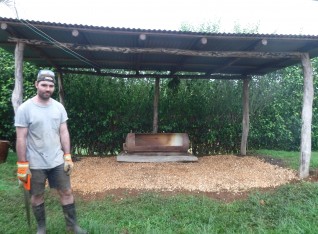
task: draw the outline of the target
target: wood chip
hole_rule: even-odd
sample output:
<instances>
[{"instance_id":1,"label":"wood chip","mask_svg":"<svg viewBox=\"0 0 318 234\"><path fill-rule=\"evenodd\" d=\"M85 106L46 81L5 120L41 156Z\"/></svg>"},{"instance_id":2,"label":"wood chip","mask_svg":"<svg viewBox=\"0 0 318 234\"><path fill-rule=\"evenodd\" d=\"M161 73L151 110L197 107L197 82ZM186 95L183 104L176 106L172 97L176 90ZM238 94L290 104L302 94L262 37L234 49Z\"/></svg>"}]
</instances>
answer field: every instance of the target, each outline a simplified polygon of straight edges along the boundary
<instances>
[{"instance_id":1,"label":"wood chip","mask_svg":"<svg viewBox=\"0 0 318 234\"><path fill-rule=\"evenodd\" d=\"M115 189L128 189L163 191L185 190L189 191L212 192L218 192L227 191L235 193L246 191L256 188L265 188L276 187L298 179L297 172L293 170L284 168L268 163L256 157L240 157L232 155L221 155L219 156L209 156L199 157L198 162L183 163L177 162L153 163L129 163L117 162L115 157L84 157L79 161L75 163L75 167L71 177L72 187L74 191L84 195L94 194L104 192Z\"/></svg>"}]
</instances>

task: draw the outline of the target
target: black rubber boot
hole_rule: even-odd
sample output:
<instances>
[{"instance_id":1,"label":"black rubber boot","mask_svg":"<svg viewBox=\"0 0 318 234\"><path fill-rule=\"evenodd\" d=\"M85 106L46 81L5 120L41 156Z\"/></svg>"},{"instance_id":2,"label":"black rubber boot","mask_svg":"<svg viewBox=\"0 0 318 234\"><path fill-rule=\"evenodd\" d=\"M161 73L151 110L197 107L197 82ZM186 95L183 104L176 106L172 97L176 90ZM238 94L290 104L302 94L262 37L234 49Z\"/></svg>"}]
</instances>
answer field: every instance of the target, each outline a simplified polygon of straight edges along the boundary
<instances>
[{"instance_id":1,"label":"black rubber boot","mask_svg":"<svg viewBox=\"0 0 318 234\"><path fill-rule=\"evenodd\" d=\"M43 202L42 204L41 204L37 206L32 206L32 208L35 218L37 222L37 234L46 234L46 224L45 211L45 207Z\"/></svg>"},{"instance_id":2,"label":"black rubber boot","mask_svg":"<svg viewBox=\"0 0 318 234\"><path fill-rule=\"evenodd\" d=\"M65 219L66 223L66 228L67 232L78 234L87 234L88 232L79 227L77 224L76 212L75 205L73 202L72 204L70 204L62 206Z\"/></svg>"}]
</instances>

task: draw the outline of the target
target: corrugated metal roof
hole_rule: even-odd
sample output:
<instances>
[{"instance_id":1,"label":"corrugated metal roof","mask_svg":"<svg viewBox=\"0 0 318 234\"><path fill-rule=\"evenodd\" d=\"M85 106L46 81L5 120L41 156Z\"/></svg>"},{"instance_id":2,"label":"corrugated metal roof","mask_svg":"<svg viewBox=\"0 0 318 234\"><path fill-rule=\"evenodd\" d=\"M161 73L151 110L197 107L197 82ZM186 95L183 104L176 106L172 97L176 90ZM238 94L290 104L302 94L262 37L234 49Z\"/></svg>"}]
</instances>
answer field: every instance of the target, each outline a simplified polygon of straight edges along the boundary
<instances>
[{"instance_id":1,"label":"corrugated metal roof","mask_svg":"<svg viewBox=\"0 0 318 234\"><path fill-rule=\"evenodd\" d=\"M318 36L306 35L247 34L221 33L208 33L142 29L120 28L46 22L20 20L0 17L1 28L0 33L0 46L10 52L14 52L16 40L24 40L26 44L24 59L42 67L54 67L58 70L65 72L70 69L80 68L85 69L101 74L109 74L109 69L121 69L129 71L137 78L144 71L168 72L165 77L174 77L182 72L193 72L202 75L195 78L222 78L218 75L262 75L282 68L300 63L299 53L308 53L312 58L318 56ZM78 36L72 36L72 30L77 30Z\"/></svg>"}]
</instances>

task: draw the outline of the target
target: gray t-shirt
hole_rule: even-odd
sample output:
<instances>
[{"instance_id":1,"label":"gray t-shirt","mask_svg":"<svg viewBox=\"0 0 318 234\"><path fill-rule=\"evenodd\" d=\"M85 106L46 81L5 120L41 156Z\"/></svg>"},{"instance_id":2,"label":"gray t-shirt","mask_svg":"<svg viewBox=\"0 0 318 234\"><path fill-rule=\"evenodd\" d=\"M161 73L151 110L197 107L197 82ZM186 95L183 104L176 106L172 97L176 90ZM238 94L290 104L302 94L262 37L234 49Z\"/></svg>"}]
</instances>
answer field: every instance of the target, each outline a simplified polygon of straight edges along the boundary
<instances>
[{"instance_id":1,"label":"gray t-shirt","mask_svg":"<svg viewBox=\"0 0 318 234\"><path fill-rule=\"evenodd\" d=\"M26 158L29 161L31 169L46 169L53 168L64 163L63 154L60 138L59 129L61 124L67 121L68 117L65 109L63 105L52 98L50 105L43 106L33 102L30 98L21 105L19 107L15 116L15 127L28 127Z\"/></svg>"}]
</instances>

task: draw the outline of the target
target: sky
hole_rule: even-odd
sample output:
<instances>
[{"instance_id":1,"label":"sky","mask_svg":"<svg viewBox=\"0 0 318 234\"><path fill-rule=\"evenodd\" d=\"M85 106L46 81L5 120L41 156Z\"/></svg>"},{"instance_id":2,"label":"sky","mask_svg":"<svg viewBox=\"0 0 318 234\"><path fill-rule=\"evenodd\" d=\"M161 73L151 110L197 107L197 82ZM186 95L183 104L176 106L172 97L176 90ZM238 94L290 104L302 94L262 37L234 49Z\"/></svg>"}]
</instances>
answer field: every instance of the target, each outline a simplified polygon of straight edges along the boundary
<instances>
[{"instance_id":1,"label":"sky","mask_svg":"<svg viewBox=\"0 0 318 234\"><path fill-rule=\"evenodd\" d=\"M318 35L318 0L88 0L17 0L12 0L15 4L20 19L25 19L48 22L88 25L109 27L132 28L167 30L180 30L182 24L187 24L197 28L203 24L219 24L220 28L220 32L233 32L234 25L238 25L243 29L250 29L258 26L258 33ZM16 18L15 11L3 4L0 4L0 17Z\"/></svg>"}]
</instances>

